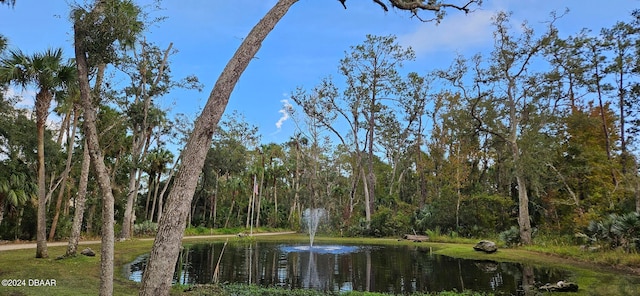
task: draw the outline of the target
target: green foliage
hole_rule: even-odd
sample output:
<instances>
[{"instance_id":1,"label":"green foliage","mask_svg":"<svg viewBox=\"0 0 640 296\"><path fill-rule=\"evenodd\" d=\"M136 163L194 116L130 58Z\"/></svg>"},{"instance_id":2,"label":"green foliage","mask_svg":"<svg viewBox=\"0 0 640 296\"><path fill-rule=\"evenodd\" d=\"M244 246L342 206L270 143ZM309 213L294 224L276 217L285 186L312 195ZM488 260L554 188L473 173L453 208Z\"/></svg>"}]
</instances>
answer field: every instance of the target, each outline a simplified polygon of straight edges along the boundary
<instances>
[{"instance_id":1,"label":"green foliage","mask_svg":"<svg viewBox=\"0 0 640 296\"><path fill-rule=\"evenodd\" d=\"M67 240L69 237L71 233L72 225L72 217L67 216L63 216L61 213L56 229L55 236L54 240Z\"/></svg>"},{"instance_id":2,"label":"green foliage","mask_svg":"<svg viewBox=\"0 0 640 296\"><path fill-rule=\"evenodd\" d=\"M437 226L432 229L428 229L424 232L430 237L438 237L442 236L442 231L440 227L438 226Z\"/></svg>"},{"instance_id":3,"label":"green foliage","mask_svg":"<svg viewBox=\"0 0 640 296\"><path fill-rule=\"evenodd\" d=\"M151 236L156 234L158 229L158 224L151 221L152 220L148 220L141 223L137 224L134 225L134 235L141 236Z\"/></svg>"},{"instance_id":4,"label":"green foliage","mask_svg":"<svg viewBox=\"0 0 640 296\"><path fill-rule=\"evenodd\" d=\"M456 228L455 211L455 202L447 202L448 197L443 197L434 201L415 212L412 219L415 230L419 232L437 228L441 229L447 233L454 231L464 237L482 237L508 228L512 223L513 219L510 214L510 209L514 206L514 202L510 198L499 195L478 194L462 201L460 212L460 226Z\"/></svg>"},{"instance_id":5,"label":"green foliage","mask_svg":"<svg viewBox=\"0 0 640 296\"><path fill-rule=\"evenodd\" d=\"M115 60L118 47L124 48L132 46L140 33L144 30L144 24L140 18L141 14L141 10L133 1L127 0L108 0L106 1L98 1L94 5L102 6L97 8L91 7L85 8L81 7L77 7L73 10L72 14L77 36L88 54L90 65L97 65L103 63L108 64Z\"/></svg>"},{"instance_id":6,"label":"green foliage","mask_svg":"<svg viewBox=\"0 0 640 296\"><path fill-rule=\"evenodd\" d=\"M453 204L438 200L426 205L417 212L415 213L413 218L416 229L415 230L419 232L429 229L439 228L448 231L455 229L455 215L451 215L455 212L455 205Z\"/></svg>"},{"instance_id":7,"label":"green foliage","mask_svg":"<svg viewBox=\"0 0 640 296\"><path fill-rule=\"evenodd\" d=\"M481 236L507 229L512 223L514 219L511 215L515 202L510 198L506 196L495 194L477 194L462 203L460 215L460 233L465 236Z\"/></svg>"},{"instance_id":8,"label":"green foliage","mask_svg":"<svg viewBox=\"0 0 640 296\"><path fill-rule=\"evenodd\" d=\"M586 229L585 233L589 240L589 243L605 247L611 249L621 249L627 252L640 250L640 214L636 212L632 212L623 215L611 214L605 219L598 221L591 221Z\"/></svg>"},{"instance_id":9,"label":"green foliage","mask_svg":"<svg viewBox=\"0 0 640 296\"><path fill-rule=\"evenodd\" d=\"M384 207L379 207L372 216L370 228L370 235L378 237L400 236L401 235L408 232L410 228L410 218L407 214Z\"/></svg>"},{"instance_id":10,"label":"green foliage","mask_svg":"<svg viewBox=\"0 0 640 296\"><path fill-rule=\"evenodd\" d=\"M185 230L185 234L192 235L197 235L208 234L210 231L210 229L204 226L200 225L196 227L190 227Z\"/></svg>"},{"instance_id":11,"label":"green foliage","mask_svg":"<svg viewBox=\"0 0 640 296\"><path fill-rule=\"evenodd\" d=\"M520 235L519 228L515 226L513 226L510 228L500 233L499 236L500 240L504 242L507 246L512 246L520 244Z\"/></svg>"},{"instance_id":12,"label":"green foliage","mask_svg":"<svg viewBox=\"0 0 640 296\"><path fill-rule=\"evenodd\" d=\"M260 225L300 229L300 212L311 205L326 207L331 216L321 228L324 233L382 237L417 232L457 238L500 236L506 244L518 244L517 231L510 227L516 223L518 187L513 176L519 169L527 183L532 224L563 239L549 238L565 245L577 241L569 236L580 230L589 243L630 252L638 250L638 217L626 213L635 207L637 151L631 149L629 128L637 128L637 104L631 104L639 87L632 63L620 64L615 58L617 44L611 43L627 24L637 32L640 25L636 15L630 24L621 23L597 36L582 35L542 42L534 59L540 66L535 69L524 67L523 75L512 81L516 90L527 90L515 105L519 126L515 135L521 151L516 158L508 144L509 117L504 90L509 86L497 69L505 66L499 61L523 62L522 57L530 48L522 48L534 32L518 32L505 37L506 47L490 56L456 60L451 67L423 77L413 73L401 78L398 65L412 61L413 51L399 47L394 36L368 36L364 44L353 47L341 62L340 76L350 83L347 89L340 89L328 78L308 92L302 91L294 98L311 121L318 125L317 135L304 130L284 144L261 144L258 128L246 122L239 112L231 112L216 131L194 194L193 213L187 235L222 233L235 234L244 230L255 175L260 198ZM0 92L0 206L4 214L0 229L0 237L33 239L36 154L35 123L26 111L17 109L18 100ZM144 28L140 8L128 0L95 1L106 8L102 17L91 7L77 8L73 15L92 64L119 59L122 47L134 44ZM124 110L120 104L100 104L98 126L105 163L112 171L118 218L124 213L122 198L131 167L137 164L131 152L131 123L141 124L144 118L155 125L172 120L153 105L147 113L143 102L135 103ZM158 138L158 149L149 149L142 176L150 191L164 184L165 171L174 158L163 146L165 140ZM144 44L149 68L142 72L134 60L120 60L117 68L125 68L137 79L157 75L150 65L159 63L163 52L150 44ZM121 95L131 98L144 89L148 95L164 94L170 86L163 83L153 88L128 86L123 89L103 89L105 101ZM46 169L57 174L62 166L59 147L46 132ZM373 220L365 221L362 177L375 179ZM363 66L378 53L388 53L387 60L398 64L385 64L378 74ZM20 84L51 83L52 76L37 82L17 67L5 69L4 74L26 74L13 82ZM76 192L79 159L75 154L66 200ZM100 228L100 199L93 199L95 209L88 223L96 235ZM3 52L2 60L30 61L19 50ZM135 226L137 234L149 235L156 231L150 221ZM381 88L371 88L371 77L387 77ZM322 138L332 133L343 138L341 143L322 142ZM370 156L364 144L357 149L354 141L373 144L377 152ZM615 74L624 74L628 85L614 85ZM473 67L479 70L476 86L464 85L474 74ZM638 52L626 51L626 61L638 61ZM601 77L595 79L595 61L601 61ZM471 92L472 87L483 96L464 97ZM345 129L338 123L347 120L353 124ZM99 195L97 188L88 188L93 197ZM54 58L61 56L59 50L49 50ZM626 139L620 132L626 119ZM443 85L437 89L430 88L432 81ZM617 113L620 106L633 113ZM60 225L59 237L63 237L65 225ZM0 50L7 40L0 38ZM369 170L368 162L372 162L373 176ZM535 241L551 244L546 238ZM106 51L97 51L110 43ZM602 86L602 94L593 91ZM499 22L509 19L503 14ZM137 212L145 203L139 202Z\"/></svg>"}]
</instances>

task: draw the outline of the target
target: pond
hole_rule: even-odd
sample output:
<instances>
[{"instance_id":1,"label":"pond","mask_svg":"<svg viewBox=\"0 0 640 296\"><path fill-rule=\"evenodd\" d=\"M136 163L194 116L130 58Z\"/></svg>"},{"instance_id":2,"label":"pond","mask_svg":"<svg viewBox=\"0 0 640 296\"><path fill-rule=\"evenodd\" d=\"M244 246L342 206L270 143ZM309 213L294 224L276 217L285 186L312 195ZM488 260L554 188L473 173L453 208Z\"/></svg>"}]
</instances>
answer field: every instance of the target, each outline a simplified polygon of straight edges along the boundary
<instances>
[{"instance_id":1,"label":"pond","mask_svg":"<svg viewBox=\"0 0 640 296\"><path fill-rule=\"evenodd\" d=\"M178 260L173 282L187 285L213 283L215 276L222 283L247 283L270 287L275 286L287 288L306 288L327 291L359 291L388 292L398 294L417 292L459 291L466 290L492 292L498 295L514 295L521 294L524 286L570 279L571 275L568 271L536 267L513 263L504 263L459 259L432 253L429 247L417 246L347 245L315 245L312 249L307 245L301 245L268 242L230 243L225 247L223 243L214 243L185 245ZM124 268L129 279L140 282L148 255L143 255ZM219 269L216 274L216 267L220 259ZM224 253L219 256L224 246Z\"/></svg>"}]
</instances>

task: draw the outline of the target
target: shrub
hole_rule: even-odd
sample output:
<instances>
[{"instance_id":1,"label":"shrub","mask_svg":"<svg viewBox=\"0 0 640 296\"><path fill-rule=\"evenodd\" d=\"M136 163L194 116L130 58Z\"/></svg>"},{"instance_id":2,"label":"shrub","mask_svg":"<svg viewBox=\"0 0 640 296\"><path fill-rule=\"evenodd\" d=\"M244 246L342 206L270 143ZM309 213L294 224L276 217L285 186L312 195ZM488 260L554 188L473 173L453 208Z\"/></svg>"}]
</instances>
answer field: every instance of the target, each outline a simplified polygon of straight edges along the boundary
<instances>
[{"instance_id":1,"label":"shrub","mask_svg":"<svg viewBox=\"0 0 640 296\"><path fill-rule=\"evenodd\" d=\"M395 213L392 209L385 207L380 207L372 216L370 229L372 233L368 234L378 237L393 236L397 236L407 232L409 228L410 222L410 217L403 214L399 211L395 211Z\"/></svg>"},{"instance_id":2,"label":"shrub","mask_svg":"<svg viewBox=\"0 0 640 296\"><path fill-rule=\"evenodd\" d=\"M158 224L153 222L149 220L148 220L136 225L135 223L134 228L134 235L143 236L150 236L155 235L158 229Z\"/></svg>"},{"instance_id":3,"label":"shrub","mask_svg":"<svg viewBox=\"0 0 640 296\"><path fill-rule=\"evenodd\" d=\"M441 230L442 229L438 226L436 226L433 230L429 229L426 230L426 234L431 238L434 238L439 237L442 235Z\"/></svg>"},{"instance_id":4,"label":"shrub","mask_svg":"<svg viewBox=\"0 0 640 296\"><path fill-rule=\"evenodd\" d=\"M513 226L507 230L504 231L499 234L499 239L505 243L508 246L516 245L520 243L520 237L519 228L515 226Z\"/></svg>"},{"instance_id":5,"label":"shrub","mask_svg":"<svg viewBox=\"0 0 640 296\"><path fill-rule=\"evenodd\" d=\"M620 248L627 252L630 252L636 250L640 250L640 213L632 212L623 215L611 214L607 218L600 221L590 221L590 222L585 232L589 242L596 244L612 249ZM577 234L580 236L583 234Z\"/></svg>"}]
</instances>

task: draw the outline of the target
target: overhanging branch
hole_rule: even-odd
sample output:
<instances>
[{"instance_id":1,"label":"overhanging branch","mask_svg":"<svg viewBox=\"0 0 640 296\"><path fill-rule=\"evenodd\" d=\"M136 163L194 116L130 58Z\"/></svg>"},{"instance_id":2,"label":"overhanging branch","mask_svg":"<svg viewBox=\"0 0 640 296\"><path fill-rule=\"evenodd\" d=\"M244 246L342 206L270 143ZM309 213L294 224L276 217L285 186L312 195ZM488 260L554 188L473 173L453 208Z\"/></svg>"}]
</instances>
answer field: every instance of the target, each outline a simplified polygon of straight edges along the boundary
<instances>
[{"instance_id":1,"label":"overhanging branch","mask_svg":"<svg viewBox=\"0 0 640 296\"><path fill-rule=\"evenodd\" d=\"M434 20L438 21L444 17L444 11L447 9L452 9L462 11L466 13L471 12L472 5L479 6L482 4L482 0L464 0L462 5L451 3L444 3L439 1L427 0L371 0L380 6L385 12L389 10L389 5L400 10L410 11L412 15L422 21L430 21ZM418 14L422 11L430 11L435 13L435 18L431 19L424 19ZM338 0L346 10L346 0ZM388 2L388 4L384 3Z\"/></svg>"}]
</instances>

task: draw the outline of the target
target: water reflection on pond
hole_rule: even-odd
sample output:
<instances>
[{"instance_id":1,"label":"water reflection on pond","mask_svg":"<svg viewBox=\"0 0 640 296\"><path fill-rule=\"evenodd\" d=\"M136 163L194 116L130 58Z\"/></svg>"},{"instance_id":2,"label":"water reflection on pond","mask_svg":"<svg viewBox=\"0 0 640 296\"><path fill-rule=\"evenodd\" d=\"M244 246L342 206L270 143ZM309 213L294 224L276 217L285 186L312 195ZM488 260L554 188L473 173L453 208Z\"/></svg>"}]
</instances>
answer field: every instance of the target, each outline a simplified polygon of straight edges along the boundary
<instances>
[{"instance_id":1,"label":"water reflection on pond","mask_svg":"<svg viewBox=\"0 0 640 296\"><path fill-rule=\"evenodd\" d=\"M566 271L555 269L540 268L512 263L503 263L458 259L431 253L429 247L411 246L373 246L367 245L353 246L319 245L310 250L308 246L260 242L248 244L228 244L221 259L218 276L220 282L241 283L250 283L265 286L278 286L288 288L310 288L327 291L347 291L351 290L400 293L446 291L459 290L489 291L501 295L511 295L520 294L524 286L567 279L571 275ZM174 282L182 284L204 284L213 282L215 270L223 245L222 243L185 245L178 261ZM125 268L129 278L136 281L141 281L147 255L140 257Z\"/></svg>"}]
</instances>

